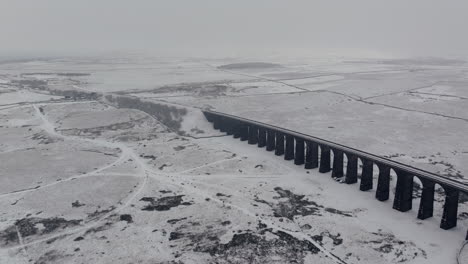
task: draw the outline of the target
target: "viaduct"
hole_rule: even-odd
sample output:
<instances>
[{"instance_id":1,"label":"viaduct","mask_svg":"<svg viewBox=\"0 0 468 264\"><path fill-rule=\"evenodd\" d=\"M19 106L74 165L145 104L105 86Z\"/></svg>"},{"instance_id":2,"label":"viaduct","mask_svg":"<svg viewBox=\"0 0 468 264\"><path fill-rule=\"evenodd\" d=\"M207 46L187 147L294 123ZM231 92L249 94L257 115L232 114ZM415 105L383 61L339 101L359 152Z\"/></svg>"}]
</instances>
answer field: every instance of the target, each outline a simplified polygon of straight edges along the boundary
<instances>
[{"instance_id":1,"label":"viaduct","mask_svg":"<svg viewBox=\"0 0 468 264\"><path fill-rule=\"evenodd\" d=\"M445 202L443 208L443 214L440 225L442 229L451 229L457 225L458 207L460 193L468 194L468 185L456 181L451 179L372 154L326 140L297 132L251 120L214 111L207 110L203 112L208 121L213 123L214 128L247 142L252 145L256 145L260 148L265 147L267 151L274 151L275 156L284 156L284 160L293 160L295 165L304 165L305 169L311 169L318 168L320 173L327 173L331 171L332 178L344 178L345 183L349 184L358 183L358 160L361 159L362 169L359 186L360 191L366 191L374 188L373 176L374 168L379 170L375 196L378 201L388 201L390 194L390 176L392 169L397 177L395 195L393 201L393 209L403 212L412 210L413 188L413 178L418 177L422 184L422 193L417 218L426 219L433 216L434 205L435 185L440 185L445 193ZM346 155L346 168L344 168L344 155ZM468 231L465 238L468 240Z\"/></svg>"}]
</instances>

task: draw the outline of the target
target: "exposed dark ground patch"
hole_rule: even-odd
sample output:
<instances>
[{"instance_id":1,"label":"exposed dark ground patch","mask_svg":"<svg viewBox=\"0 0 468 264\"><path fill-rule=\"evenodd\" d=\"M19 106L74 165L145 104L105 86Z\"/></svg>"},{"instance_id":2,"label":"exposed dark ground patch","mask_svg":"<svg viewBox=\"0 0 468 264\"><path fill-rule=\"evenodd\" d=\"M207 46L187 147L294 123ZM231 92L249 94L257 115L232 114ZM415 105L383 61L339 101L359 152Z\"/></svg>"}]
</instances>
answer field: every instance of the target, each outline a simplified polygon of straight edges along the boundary
<instances>
[{"instance_id":1,"label":"exposed dark ground patch","mask_svg":"<svg viewBox=\"0 0 468 264\"><path fill-rule=\"evenodd\" d=\"M110 207L106 209L98 210L96 210L92 213L88 214L88 218L93 219L99 218L100 217L110 212L116 208L113 206Z\"/></svg>"},{"instance_id":2,"label":"exposed dark ground patch","mask_svg":"<svg viewBox=\"0 0 468 264\"><path fill-rule=\"evenodd\" d=\"M308 200L305 195L301 195L295 194L289 190L285 190L279 187L275 187L274 189L278 194L280 196L272 197L278 202L270 202L256 198L255 201L261 203L267 204L272 207L273 211L273 215L276 217L284 217L294 221L294 216L307 216L312 215L321 216L323 211L334 214L337 214L348 217L354 216L349 212L347 212L332 208L322 206L313 201Z\"/></svg>"},{"instance_id":3,"label":"exposed dark ground patch","mask_svg":"<svg viewBox=\"0 0 468 264\"><path fill-rule=\"evenodd\" d=\"M279 197L275 197L275 199L283 199L276 204L272 205L275 217L285 217L293 221L294 216L300 215L301 216L316 215L320 215L320 208L324 207L314 202L304 199L305 195L297 195L288 190L284 190L278 186L274 190L279 194Z\"/></svg>"},{"instance_id":4,"label":"exposed dark ground patch","mask_svg":"<svg viewBox=\"0 0 468 264\"><path fill-rule=\"evenodd\" d=\"M65 262L64 262L64 258L71 256L70 254L64 254L60 253L56 250L50 250L52 251L48 251L38 258L34 263L35 264L42 264L61 263L67 263Z\"/></svg>"},{"instance_id":5,"label":"exposed dark ground patch","mask_svg":"<svg viewBox=\"0 0 468 264\"><path fill-rule=\"evenodd\" d=\"M89 76L92 74L88 73L55 73L59 76L74 77Z\"/></svg>"},{"instance_id":6,"label":"exposed dark ground patch","mask_svg":"<svg viewBox=\"0 0 468 264\"><path fill-rule=\"evenodd\" d=\"M0 96L2 94L12 93L18 91L15 89L10 89L3 87L0 85L0 90L1 88L0 92ZM3 85L5 85L4 83Z\"/></svg>"},{"instance_id":7,"label":"exposed dark ground patch","mask_svg":"<svg viewBox=\"0 0 468 264\"><path fill-rule=\"evenodd\" d=\"M108 217L107 221L102 224L98 226L87 229L83 235L83 237L85 237L91 234L95 234L100 232L105 231L111 228L116 221L118 221L119 220L115 217L117 216L113 216L109 218ZM75 241L77 241L76 239Z\"/></svg>"},{"instance_id":8,"label":"exposed dark ground patch","mask_svg":"<svg viewBox=\"0 0 468 264\"><path fill-rule=\"evenodd\" d=\"M176 207L180 205L185 205L187 206L193 204L190 202L183 202L183 198L181 198L185 195L178 195L174 196L169 196L163 197L158 199L154 197L144 197L139 200L142 201L149 202L149 204L143 207L142 210L147 211L167 211L174 207Z\"/></svg>"},{"instance_id":9,"label":"exposed dark ground patch","mask_svg":"<svg viewBox=\"0 0 468 264\"><path fill-rule=\"evenodd\" d=\"M112 137L117 141L126 142L131 142L146 141L155 139L159 138L159 133L161 133L164 131L156 132L158 133L152 132L143 132L141 133L135 130L131 130L127 131L120 131L122 132L117 135Z\"/></svg>"},{"instance_id":10,"label":"exposed dark ground patch","mask_svg":"<svg viewBox=\"0 0 468 264\"><path fill-rule=\"evenodd\" d=\"M179 134L185 134L185 131L181 131L181 123L184 117L187 113L187 109L168 105L151 102L132 97L124 96L110 95L106 95L105 98L111 104L118 108L123 108L136 109L144 112L155 118L171 130Z\"/></svg>"},{"instance_id":11,"label":"exposed dark ground patch","mask_svg":"<svg viewBox=\"0 0 468 264\"><path fill-rule=\"evenodd\" d=\"M186 148L185 146L177 146L173 148L175 151L180 151Z\"/></svg>"},{"instance_id":12,"label":"exposed dark ground patch","mask_svg":"<svg viewBox=\"0 0 468 264\"><path fill-rule=\"evenodd\" d=\"M32 72L30 73L22 73L21 76L39 75L54 75L68 77L76 77L89 76L92 74L88 73L80 73L62 72L58 72L60 73L54 72Z\"/></svg>"},{"instance_id":13,"label":"exposed dark ground patch","mask_svg":"<svg viewBox=\"0 0 468 264\"><path fill-rule=\"evenodd\" d=\"M169 236L169 241L176 240L181 238L184 237L184 234L179 232L171 232Z\"/></svg>"},{"instance_id":14,"label":"exposed dark ground patch","mask_svg":"<svg viewBox=\"0 0 468 264\"><path fill-rule=\"evenodd\" d=\"M131 215L129 214L123 214L121 215L120 216L120 221L126 221L128 223L133 223L133 219Z\"/></svg>"},{"instance_id":15,"label":"exposed dark ground patch","mask_svg":"<svg viewBox=\"0 0 468 264\"><path fill-rule=\"evenodd\" d=\"M312 238L316 241L320 242L321 243L323 242L323 238L326 237L330 238L335 246L341 245L343 242L343 238L341 238L341 234L339 233L338 233L335 235L331 234L331 233L327 231L325 232L321 232L320 235L314 235Z\"/></svg>"},{"instance_id":16,"label":"exposed dark ground patch","mask_svg":"<svg viewBox=\"0 0 468 264\"><path fill-rule=\"evenodd\" d=\"M49 90L51 94L59 96L63 96L67 99L78 100L95 100L95 101L99 100L102 96L101 94L94 92L89 92L73 90Z\"/></svg>"},{"instance_id":17,"label":"exposed dark ground patch","mask_svg":"<svg viewBox=\"0 0 468 264\"><path fill-rule=\"evenodd\" d=\"M156 156L152 155L146 155L142 154L139 156L145 159L147 159L156 160Z\"/></svg>"},{"instance_id":18,"label":"exposed dark ground patch","mask_svg":"<svg viewBox=\"0 0 468 264\"><path fill-rule=\"evenodd\" d=\"M48 144L55 143L61 141L63 141L63 139L54 137L52 137L48 134L45 132L39 132L32 135L31 139L34 140L38 141L38 144Z\"/></svg>"},{"instance_id":19,"label":"exposed dark ground patch","mask_svg":"<svg viewBox=\"0 0 468 264\"><path fill-rule=\"evenodd\" d=\"M79 241L84 240L84 237L80 236L76 237L73 241Z\"/></svg>"},{"instance_id":20,"label":"exposed dark ground patch","mask_svg":"<svg viewBox=\"0 0 468 264\"><path fill-rule=\"evenodd\" d=\"M82 203L77 200L74 202L72 202L72 207L76 208L84 206L85 204Z\"/></svg>"},{"instance_id":21,"label":"exposed dark ground patch","mask_svg":"<svg viewBox=\"0 0 468 264\"><path fill-rule=\"evenodd\" d=\"M42 90L46 90L48 83L48 82L44 80L30 79L22 79L18 80L11 80L11 84L18 87L22 88L37 89Z\"/></svg>"},{"instance_id":22,"label":"exposed dark ground patch","mask_svg":"<svg viewBox=\"0 0 468 264\"><path fill-rule=\"evenodd\" d=\"M149 121L149 117L146 116L141 118L124 122L116 123L108 125L89 128L81 128L59 129L65 135L73 135L78 136L93 137L100 136L104 133L114 131L130 130L134 128L139 125L141 125L148 121ZM129 139L131 135L126 134Z\"/></svg>"},{"instance_id":23,"label":"exposed dark ground patch","mask_svg":"<svg viewBox=\"0 0 468 264\"><path fill-rule=\"evenodd\" d=\"M222 193L216 193L216 196L219 197L227 197L227 198L231 197L231 195L227 195Z\"/></svg>"},{"instance_id":24,"label":"exposed dark ground patch","mask_svg":"<svg viewBox=\"0 0 468 264\"><path fill-rule=\"evenodd\" d=\"M180 84L178 85L164 86L150 91L157 94L160 93L187 93L194 96L216 96L225 95L229 91L234 91L228 85L215 83L192 83L188 84Z\"/></svg>"},{"instance_id":25,"label":"exposed dark ground patch","mask_svg":"<svg viewBox=\"0 0 468 264\"><path fill-rule=\"evenodd\" d=\"M167 223L172 224L174 224L180 221L186 220L188 218L186 217L182 217L184 218L174 219L167 220Z\"/></svg>"},{"instance_id":26,"label":"exposed dark ground patch","mask_svg":"<svg viewBox=\"0 0 468 264\"><path fill-rule=\"evenodd\" d=\"M163 164L157 168L160 170L162 170L166 167L172 166L167 164Z\"/></svg>"},{"instance_id":27,"label":"exposed dark ground patch","mask_svg":"<svg viewBox=\"0 0 468 264\"><path fill-rule=\"evenodd\" d=\"M413 242L403 241L396 238L393 234L389 233L378 232L370 233L375 236L374 239L367 241L360 241L361 243L370 245L372 249L383 254L392 254L392 262L397 263L403 263L416 258L416 257L420 257L427 258L426 252L416 246Z\"/></svg>"},{"instance_id":28,"label":"exposed dark ground patch","mask_svg":"<svg viewBox=\"0 0 468 264\"><path fill-rule=\"evenodd\" d=\"M433 165L441 165L445 167L442 172L437 172L440 174L449 178L460 179L464 179L464 177L461 173L461 171L456 169L454 165L448 162L442 161L435 161L431 159L429 159L430 164Z\"/></svg>"},{"instance_id":29,"label":"exposed dark ground patch","mask_svg":"<svg viewBox=\"0 0 468 264\"><path fill-rule=\"evenodd\" d=\"M67 99L78 100L96 100L100 99L102 95L96 92L80 91L72 89L66 90L60 90L54 89L50 87L48 81L44 80L30 79L23 79L19 80L12 80L11 84L21 88L26 88L38 90L43 91L48 91L51 95L62 96ZM76 81L77 85L80 81Z\"/></svg>"},{"instance_id":30,"label":"exposed dark ground patch","mask_svg":"<svg viewBox=\"0 0 468 264\"><path fill-rule=\"evenodd\" d=\"M221 225L226 226L231 224L231 221L228 220L226 221L221 222Z\"/></svg>"},{"instance_id":31,"label":"exposed dark ground patch","mask_svg":"<svg viewBox=\"0 0 468 264\"><path fill-rule=\"evenodd\" d=\"M334 208L325 207L327 208L323 209L327 212L334 214L337 214L348 217L353 217L353 215L349 212L342 211Z\"/></svg>"},{"instance_id":32,"label":"exposed dark ground patch","mask_svg":"<svg viewBox=\"0 0 468 264\"><path fill-rule=\"evenodd\" d=\"M275 232L260 223L256 231L248 230L236 232L227 243L221 243L219 238L227 232L222 229L217 229L210 225L197 230L192 226L182 225L174 231L170 233L169 240L174 241L181 245L183 252L191 251L209 254L211 258L210 263L304 263L304 258L309 254L315 254L319 252L319 249L309 241L298 239L287 233L280 231ZM184 253L176 253L180 255Z\"/></svg>"},{"instance_id":33,"label":"exposed dark ground patch","mask_svg":"<svg viewBox=\"0 0 468 264\"><path fill-rule=\"evenodd\" d=\"M315 254L320 251L311 242L298 239L282 231L279 231L270 233L277 237L271 239L264 236L251 233L245 233L235 234L229 242L225 244L216 243L213 246L199 251L208 253L215 258L217 263L304 263L304 259L307 254Z\"/></svg>"},{"instance_id":34,"label":"exposed dark ground patch","mask_svg":"<svg viewBox=\"0 0 468 264\"><path fill-rule=\"evenodd\" d=\"M464 220L468 219L468 212L463 212L459 214L458 217L459 220Z\"/></svg>"},{"instance_id":35,"label":"exposed dark ground patch","mask_svg":"<svg viewBox=\"0 0 468 264\"><path fill-rule=\"evenodd\" d=\"M460 193L459 199L459 203L463 203L468 202L468 194L462 193Z\"/></svg>"},{"instance_id":36,"label":"exposed dark ground patch","mask_svg":"<svg viewBox=\"0 0 468 264\"><path fill-rule=\"evenodd\" d=\"M198 128L193 128L189 131L194 133L197 134L201 134L205 133L205 131Z\"/></svg>"},{"instance_id":37,"label":"exposed dark ground patch","mask_svg":"<svg viewBox=\"0 0 468 264\"><path fill-rule=\"evenodd\" d=\"M79 225L83 220L67 220L63 218L53 217L55 218L41 218L34 217L30 218L25 218L18 220L14 224L10 226L6 229L0 232L0 245L4 246L12 244L19 244L18 231L23 238L34 236L39 236L49 234L54 232L57 230L62 230L69 227L73 227Z\"/></svg>"},{"instance_id":38,"label":"exposed dark ground patch","mask_svg":"<svg viewBox=\"0 0 468 264\"><path fill-rule=\"evenodd\" d=\"M73 89L64 90L58 89L54 89L53 86L49 86L49 82L46 80L41 80L29 78L27 77L28 73L22 74L21 73L21 77L26 77L25 79L13 80L11 81L11 85L18 88L23 89L32 89L42 91L47 91L50 95L62 96L69 100L99 100L102 95L96 92L80 91ZM56 74L63 77L77 77L84 76L90 74L80 73L49 73L52 74ZM72 81L77 84L82 83L77 80L68 79ZM37 74L47 74L45 73L37 73ZM35 74L35 73L30 73L28 75Z\"/></svg>"}]
</instances>

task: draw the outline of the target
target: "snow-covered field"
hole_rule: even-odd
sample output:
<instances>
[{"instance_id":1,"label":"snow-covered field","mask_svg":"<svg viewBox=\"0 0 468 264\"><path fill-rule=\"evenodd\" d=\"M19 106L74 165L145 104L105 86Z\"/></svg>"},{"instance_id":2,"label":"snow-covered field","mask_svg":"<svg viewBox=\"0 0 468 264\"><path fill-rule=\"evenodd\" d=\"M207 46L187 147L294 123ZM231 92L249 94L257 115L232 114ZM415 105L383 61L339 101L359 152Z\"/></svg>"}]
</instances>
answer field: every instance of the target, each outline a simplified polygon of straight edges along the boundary
<instances>
[{"instance_id":1,"label":"snow-covered field","mask_svg":"<svg viewBox=\"0 0 468 264\"><path fill-rule=\"evenodd\" d=\"M339 184L331 179L330 174L319 174L317 170L306 170L270 153L214 131L199 109L208 108L300 131L384 156L464 182L468 183L468 142L465 135L468 130L468 66L466 62L434 59L412 60L277 59L271 63L245 63L259 60L130 57L126 58L71 58L0 64L0 226L0 263L448 263L467 262L468 247L458 255L468 228L468 198L460 202L458 227L447 231L438 228L444 196L437 194L434 217L423 221L416 219L420 191L415 189L413 211L401 213L391 209L392 199L383 203L374 199L374 191L360 192L356 185Z\"/></svg>"}]
</instances>

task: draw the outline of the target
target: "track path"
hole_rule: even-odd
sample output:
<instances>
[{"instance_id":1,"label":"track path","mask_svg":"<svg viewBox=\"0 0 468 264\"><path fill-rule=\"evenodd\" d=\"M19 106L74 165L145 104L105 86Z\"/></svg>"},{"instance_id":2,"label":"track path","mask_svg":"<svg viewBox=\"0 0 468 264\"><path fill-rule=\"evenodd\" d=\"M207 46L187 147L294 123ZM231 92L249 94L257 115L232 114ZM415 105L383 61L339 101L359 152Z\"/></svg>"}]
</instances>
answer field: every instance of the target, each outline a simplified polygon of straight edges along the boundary
<instances>
[{"instance_id":1,"label":"track path","mask_svg":"<svg viewBox=\"0 0 468 264\"><path fill-rule=\"evenodd\" d=\"M300 90L299 92L291 92L287 94L310 92L319 93L331 93L340 95L351 99L357 102L372 105L377 105L398 110L409 112L415 112L430 115L448 118L468 122L467 118L457 116L447 115L435 112L425 111L414 109L402 107L372 101L368 101L371 99L391 95L403 93L408 93L416 91L420 89L427 88L437 85L440 82L435 82L430 84L418 87L413 87L402 91L398 91L390 93L386 93L378 95L365 98L358 97L352 96L348 94L325 89L311 90L301 87L297 85L287 83L283 80L279 80L248 74L241 73L229 70L224 70L208 64L205 64L216 70L232 74L241 76L245 76L279 84L282 85L291 87ZM361 72L347 73L346 75L356 74L363 73L373 73L372 71L370 72ZM340 73L336 73L336 75L340 75ZM385 72L385 70L381 72Z\"/></svg>"},{"instance_id":2,"label":"track path","mask_svg":"<svg viewBox=\"0 0 468 264\"><path fill-rule=\"evenodd\" d=\"M102 176L106 175L110 176L115 174L106 174L105 170L130 158L136 163L138 169L136 173L124 175L136 177L141 179L136 191L126 198L124 202L115 207L115 209L98 218L89 220L84 225L61 232L50 236L14 246L1 249L4 250L21 250L27 259L27 247L54 239L81 232L100 225L102 221L130 206L134 200L144 192L150 178L155 180L165 185L169 185L184 189L185 193L197 197L204 199L208 198L213 202L223 206L228 206L251 218L255 219L278 231L282 231L298 239L308 241L318 248L321 252L335 262L341 264L345 263L315 240L299 231L285 229L265 217L257 216L256 213L236 204L230 203L220 199L210 192L196 187L192 187L193 184L187 184L187 181L211 187L219 187L209 184L187 177L181 177L182 174L211 165L224 162L234 158L223 159L207 164L199 166L179 172L171 173L164 173L155 170L142 159L129 147L119 142L112 142L101 139L91 139L60 134L55 127L40 110L37 104L32 105L38 118L42 121L40 127L50 135L68 140L79 141L90 143L103 147L120 149L121 154L117 160L109 164L89 173L69 178L63 181L47 185L40 188L21 191L24 192L32 192L36 190L57 185L65 181L80 177ZM19 193L19 192L2 195L0 198ZM239 198L246 199L239 193Z\"/></svg>"}]
</instances>

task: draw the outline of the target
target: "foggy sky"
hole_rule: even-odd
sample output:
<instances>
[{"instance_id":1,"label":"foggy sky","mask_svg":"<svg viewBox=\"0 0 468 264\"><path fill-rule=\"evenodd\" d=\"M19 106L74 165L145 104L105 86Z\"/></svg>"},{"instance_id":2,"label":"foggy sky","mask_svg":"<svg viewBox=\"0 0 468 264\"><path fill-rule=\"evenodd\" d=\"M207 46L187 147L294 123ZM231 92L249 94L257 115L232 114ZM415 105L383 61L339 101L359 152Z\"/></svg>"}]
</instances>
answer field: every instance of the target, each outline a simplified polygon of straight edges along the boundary
<instances>
[{"instance_id":1,"label":"foggy sky","mask_svg":"<svg viewBox=\"0 0 468 264\"><path fill-rule=\"evenodd\" d=\"M215 55L222 56L257 54L272 52L298 54L302 52L314 54L332 53L345 55L378 54L389 56L468 56L468 1L464 0L314 0L231 0L179 0L157 1L141 0L137 1L111 0L0 0L0 55L22 54L62 54L125 51L151 52L158 54L193 56Z\"/></svg>"}]
</instances>

